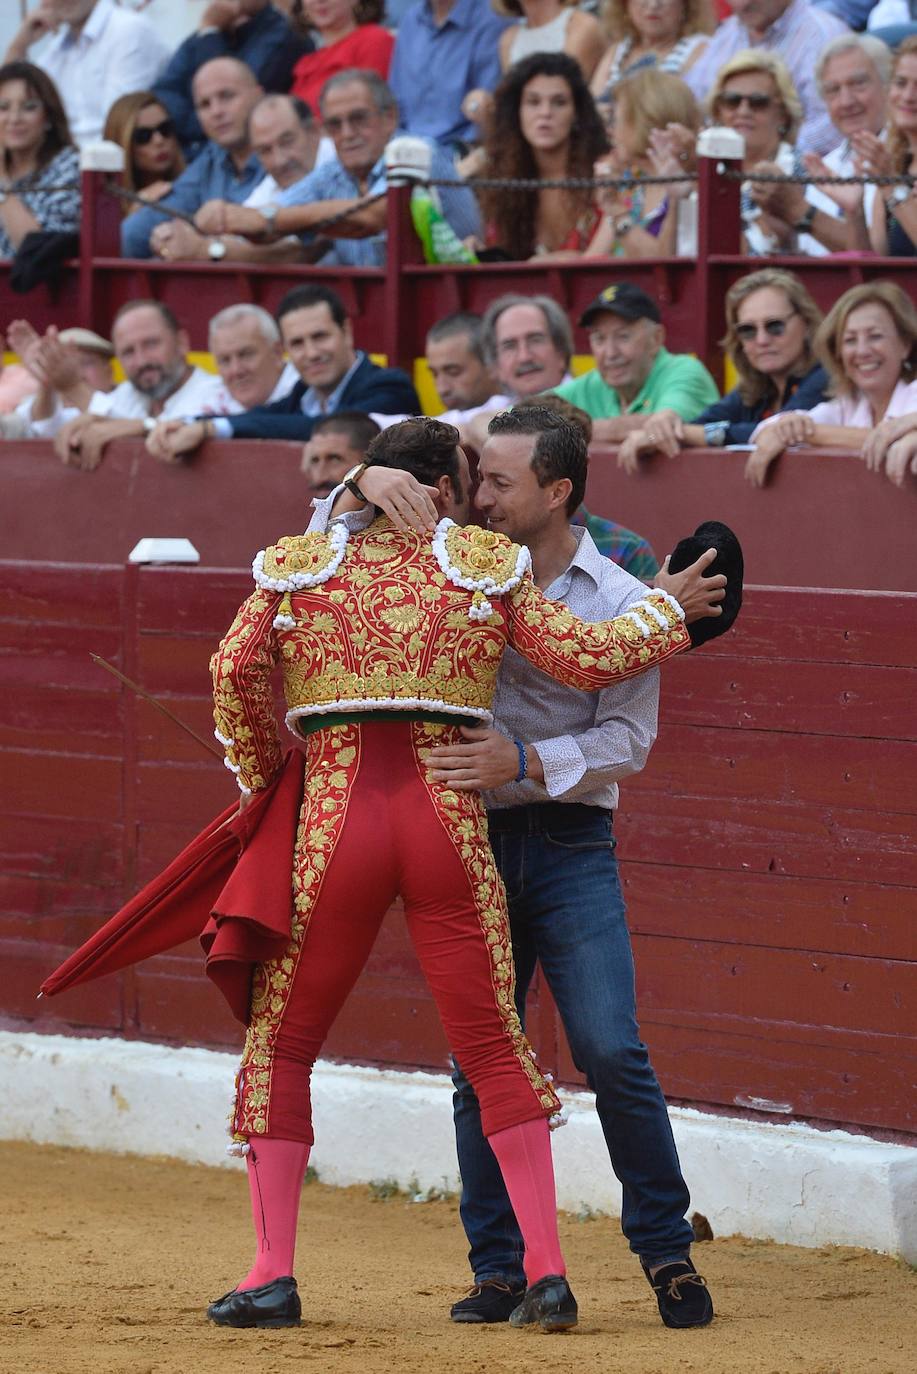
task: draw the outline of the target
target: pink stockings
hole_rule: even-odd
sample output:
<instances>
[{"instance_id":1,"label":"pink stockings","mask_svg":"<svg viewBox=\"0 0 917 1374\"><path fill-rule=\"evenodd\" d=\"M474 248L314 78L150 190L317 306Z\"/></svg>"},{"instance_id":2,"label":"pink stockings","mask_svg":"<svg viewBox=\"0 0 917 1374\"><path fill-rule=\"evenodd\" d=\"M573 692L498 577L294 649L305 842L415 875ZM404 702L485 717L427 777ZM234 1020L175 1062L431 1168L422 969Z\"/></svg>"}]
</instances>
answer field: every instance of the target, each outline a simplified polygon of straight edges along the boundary
<instances>
[{"instance_id":1,"label":"pink stockings","mask_svg":"<svg viewBox=\"0 0 917 1374\"><path fill-rule=\"evenodd\" d=\"M545 1118L538 1118L488 1135L488 1142L499 1164L506 1188L525 1243L524 1267L529 1286L549 1274L565 1275L566 1271L557 1231L556 1198L549 1128Z\"/></svg>"},{"instance_id":2,"label":"pink stockings","mask_svg":"<svg viewBox=\"0 0 917 1374\"><path fill-rule=\"evenodd\" d=\"M302 1184L309 1158L310 1147L302 1142L268 1138L252 1141L246 1157L253 1219L259 1245L254 1266L237 1286L239 1290L259 1287L281 1277L293 1274L297 1222Z\"/></svg>"}]
</instances>

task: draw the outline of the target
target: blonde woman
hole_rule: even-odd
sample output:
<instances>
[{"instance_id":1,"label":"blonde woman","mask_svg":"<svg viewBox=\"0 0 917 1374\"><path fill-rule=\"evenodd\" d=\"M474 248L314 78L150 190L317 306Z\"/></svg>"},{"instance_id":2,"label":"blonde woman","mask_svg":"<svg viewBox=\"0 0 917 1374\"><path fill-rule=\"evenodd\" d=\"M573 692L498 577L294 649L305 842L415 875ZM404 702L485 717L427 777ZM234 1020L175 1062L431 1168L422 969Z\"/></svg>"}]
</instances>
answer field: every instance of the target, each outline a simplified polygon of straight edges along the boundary
<instances>
[{"instance_id":1,"label":"blonde woman","mask_svg":"<svg viewBox=\"0 0 917 1374\"><path fill-rule=\"evenodd\" d=\"M602 22L612 42L596 69L592 82L592 92L597 101L612 99L615 87L622 78L648 67L682 77L702 54L716 26L716 16L710 0L605 0L601 12Z\"/></svg>"},{"instance_id":2,"label":"blonde woman","mask_svg":"<svg viewBox=\"0 0 917 1374\"><path fill-rule=\"evenodd\" d=\"M142 191L146 200L158 200L169 193L175 180L185 168L185 162L179 143L174 122L155 94L149 90L125 94L109 108L102 137L121 146L125 154L125 166L121 182L130 191ZM138 208L135 204L123 202L123 213L128 214Z\"/></svg>"},{"instance_id":3,"label":"blonde woman","mask_svg":"<svg viewBox=\"0 0 917 1374\"><path fill-rule=\"evenodd\" d=\"M634 184L600 191L596 197L603 219L586 253L591 256L659 257L676 254L681 192L691 190L690 183L640 185L641 176L682 172L689 168L695 136L701 124L701 112L689 87L679 78L652 68L621 79L615 93L611 156L596 163L595 175L631 177Z\"/></svg>"},{"instance_id":4,"label":"blonde woman","mask_svg":"<svg viewBox=\"0 0 917 1374\"><path fill-rule=\"evenodd\" d=\"M765 420L752 435L756 446L745 471L750 480L762 486L771 463L790 445L851 449L863 455L872 469L885 465L894 481L901 455L897 442L917 429L917 309L902 289L890 282L880 281L851 288L835 304L816 335L816 349L829 375L833 397L807 412L791 412Z\"/></svg>"},{"instance_id":5,"label":"blonde woman","mask_svg":"<svg viewBox=\"0 0 917 1374\"><path fill-rule=\"evenodd\" d=\"M751 172L755 170L771 175L805 175L805 169L795 144L802 117L802 105L786 64L775 53L761 49L748 49L738 53L720 68L707 102L712 123L735 129L745 140L744 170ZM766 184L758 187L751 180L743 184L741 206L745 252L752 256L765 256L775 252L796 250L796 236L792 227L763 210L761 202L767 197Z\"/></svg>"},{"instance_id":6,"label":"blonde woman","mask_svg":"<svg viewBox=\"0 0 917 1374\"><path fill-rule=\"evenodd\" d=\"M688 422L671 410L661 410L648 417L644 429L632 432L618 450L617 464L630 475L637 471L639 457L659 450L672 458L684 447L715 447L746 444L763 418L785 411L808 411L826 399L828 376L815 355L815 339L822 320L821 311L796 275L776 268L766 268L741 277L727 292L725 307L727 330L721 346L740 377L736 387Z\"/></svg>"}]
</instances>

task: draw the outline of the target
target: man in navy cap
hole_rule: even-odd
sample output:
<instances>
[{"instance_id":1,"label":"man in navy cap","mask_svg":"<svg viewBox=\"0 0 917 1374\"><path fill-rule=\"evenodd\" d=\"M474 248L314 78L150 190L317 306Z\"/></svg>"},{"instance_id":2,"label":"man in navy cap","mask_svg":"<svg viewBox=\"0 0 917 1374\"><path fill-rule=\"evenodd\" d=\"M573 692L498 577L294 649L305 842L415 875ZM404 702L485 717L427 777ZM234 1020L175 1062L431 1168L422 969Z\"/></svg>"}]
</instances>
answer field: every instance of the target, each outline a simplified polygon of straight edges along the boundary
<instances>
[{"instance_id":1,"label":"man in navy cap","mask_svg":"<svg viewBox=\"0 0 917 1374\"><path fill-rule=\"evenodd\" d=\"M553 389L592 416L594 442L620 443L632 429L641 428L648 414L666 407L688 420L720 397L715 382L704 365L691 354L671 354L664 346L665 332L657 303L637 285L625 282L607 286L583 313L578 324L588 330L590 348L596 363L595 369Z\"/></svg>"}]
</instances>

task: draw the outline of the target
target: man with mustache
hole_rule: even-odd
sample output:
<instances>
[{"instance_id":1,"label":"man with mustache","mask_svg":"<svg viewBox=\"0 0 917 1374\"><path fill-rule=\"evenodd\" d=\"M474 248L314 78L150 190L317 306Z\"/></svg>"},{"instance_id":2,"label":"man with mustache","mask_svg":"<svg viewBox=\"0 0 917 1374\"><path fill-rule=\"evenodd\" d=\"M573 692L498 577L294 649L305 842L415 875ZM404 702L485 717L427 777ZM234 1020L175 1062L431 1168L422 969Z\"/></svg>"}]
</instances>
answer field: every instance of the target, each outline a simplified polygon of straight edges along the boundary
<instances>
[{"instance_id":1,"label":"man with mustache","mask_svg":"<svg viewBox=\"0 0 917 1374\"><path fill-rule=\"evenodd\" d=\"M368 415L352 411L328 415L317 421L310 438L303 448L301 470L307 479L309 500L326 498L339 484L350 470L364 461L369 444L380 431L380 426Z\"/></svg>"},{"instance_id":2,"label":"man with mustache","mask_svg":"<svg viewBox=\"0 0 917 1374\"><path fill-rule=\"evenodd\" d=\"M63 462L89 471L97 467L108 443L117 439L141 437L153 428L157 419L198 414L216 406L223 386L220 378L191 365L186 358L190 339L168 307L157 301L140 300L127 303L116 315L112 328L112 343L127 380L108 393L94 392L83 415L59 410L46 421L33 421L33 430L41 437L55 436L55 449Z\"/></svg>"}]
</instances>

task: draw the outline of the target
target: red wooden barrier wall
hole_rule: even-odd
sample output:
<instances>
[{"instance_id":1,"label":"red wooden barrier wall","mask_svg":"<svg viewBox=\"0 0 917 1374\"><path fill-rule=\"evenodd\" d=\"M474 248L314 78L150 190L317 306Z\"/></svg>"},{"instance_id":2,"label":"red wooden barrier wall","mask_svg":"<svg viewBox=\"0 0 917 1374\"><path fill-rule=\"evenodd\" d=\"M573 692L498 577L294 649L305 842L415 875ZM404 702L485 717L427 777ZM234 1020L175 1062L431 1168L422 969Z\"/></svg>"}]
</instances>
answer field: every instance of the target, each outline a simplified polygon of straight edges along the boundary
<instances>
[{"instance_id":1,"label":"red wooden barrier wall","mask_svg":"<svg viewBox=\"0 0 917 1374\"><path fill-rule=\"evenodd\" d=\"M592 451L587 499L590 509L642 533L661 556L703 519L715 517L731 523L743 539L749 580L768 585L842 587L917 591L917 481L910 479L901 491L848 454L791 453L780 460L766 489L754 488L743 480L744 454L691 450L672 460L655 458L633 479L620 473L610 450ZM248 565L255 550L305 525L309 517L305 484L299 470L301 445L272 442L207 444L187 466L166 466L149 457L139 441L112 445L99 469L89 474L60 464L50 445L37 441L0 443L0 470L5 490L16 497L0 503L0 555L6 558L47 559L69 562L124 561L140 537L186 535L196 545L205 566L241 567Z\"/></svg>"},{"instance_id":2,"label":"red wooden barrier wall","mask_svg":"<svg viewBox=\"0 0 917 1374\"><path fill-rule=\"evenodd\" d=\"M912 1084L917 1050L917 728L917 595L751 588L739 628L724 642L667 667L660 738L645 774L625 786L618 830L637 958L642 1023L666 1092L677 1099L732 1108L765 1099L787 1114L874 1129L917 1132ZM233 796L226 770L89 662L90 650L114 660L203 733L209 728L207 658L250 583L242 572L207 569L130 569L37 561L0 564L0 671L5 705L0 736L3 776L2 1012L7 1024L235 1047L239 1037L190 949L45 1003L33 1000L39 979ZM444 1068L446 1048L395 911L327 1048L335 1056L393 1066ZM549 1000L539 995L530 1021L545 1060L556 1062L562 1081L576 1082Z\"/></svg>"}]
</instances>

